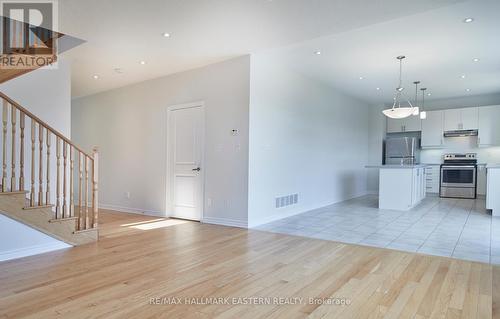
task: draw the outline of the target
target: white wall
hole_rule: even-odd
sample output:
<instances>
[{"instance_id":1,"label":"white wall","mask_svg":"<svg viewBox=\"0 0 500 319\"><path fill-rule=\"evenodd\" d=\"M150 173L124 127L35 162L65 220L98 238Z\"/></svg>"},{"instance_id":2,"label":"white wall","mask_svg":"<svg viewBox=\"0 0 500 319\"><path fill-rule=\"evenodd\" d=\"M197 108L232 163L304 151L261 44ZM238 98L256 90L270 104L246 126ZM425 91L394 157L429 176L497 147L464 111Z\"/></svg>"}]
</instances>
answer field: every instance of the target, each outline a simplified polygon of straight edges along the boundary
<instances>
[{"instance_id":1,"label":"white wall","mask_svg":"<svg viewBox=\"0 0 500 319\"><path fill-rule=\"evenodd\" d=\"M70 66L64 59L60 59L56 69L39 69L9 81L0 85L0 91L4 93L17 102L51 126L66 136L71 138L71 79Z\"/></svg>"},{"instance_id":2,"label":"white wall","mask_svg":"<svg viewBox=\"0 0 500 319\"><path fill-rule=\"evenodd\" d=\"M55 239L25 225L0 214L0 261L8 260L47 252L64 248L72 247L72 246Z\"/></svg>"},{"instance_id":3,"label":"white wall","mask_svg":"<svg viewBox=\"0 0 500 319\"><path fill-rule=\"evenodd\" d=\"M264 54L258 54L251 57L250 136L249 183L249 223L251 227L267 222L306 211L365 194L367 190L366 166L368 159L368 106L364 103L338 92L323 84L295 73L286 67L277 65L279 60ZM275 209L275 197L281 196L299 193L299 204Z\"/></svg>"},{"instance_id":4,"label":"white wall","mask_svg":"<svg viewBox=\"0 0 500 319\"><path fill-rule=\"evenodd\" d=\"M72 135L74 140L89 149L96 144L100 150L100 173L99 197L101 207L136 212L145 212L149 214L165 215L166 187L166 110L168 106L196 101L204 101L206 109L205 166L205 192L204 221L243 226L247 226L248 148L248 119L250 58L246 56L205 67L132 85L90 96L72 100ZM231 129L239 129L239 136L231 136ZM125 192L130 192L130 198L126 198ZM212 204L207 205L209 198Z\"/></svg>"}]
</instances>

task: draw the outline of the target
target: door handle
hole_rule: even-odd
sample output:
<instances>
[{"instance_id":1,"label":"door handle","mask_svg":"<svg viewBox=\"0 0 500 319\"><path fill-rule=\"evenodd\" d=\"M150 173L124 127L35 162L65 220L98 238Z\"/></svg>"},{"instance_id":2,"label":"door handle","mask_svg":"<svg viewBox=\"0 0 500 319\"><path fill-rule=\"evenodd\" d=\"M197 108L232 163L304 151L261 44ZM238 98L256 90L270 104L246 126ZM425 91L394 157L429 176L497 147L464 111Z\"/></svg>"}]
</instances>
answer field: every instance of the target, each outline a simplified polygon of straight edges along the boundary
<instances>
[{"instance_id":1,"label":"door handle","mask_svg":"<svg viewBox=\"0 0 500 319\"><path fill-rule=\"evenodd\" d=\"M202 169L199 167L192 169L192 171L199 171Z\"/></svg>"}]
</instances>

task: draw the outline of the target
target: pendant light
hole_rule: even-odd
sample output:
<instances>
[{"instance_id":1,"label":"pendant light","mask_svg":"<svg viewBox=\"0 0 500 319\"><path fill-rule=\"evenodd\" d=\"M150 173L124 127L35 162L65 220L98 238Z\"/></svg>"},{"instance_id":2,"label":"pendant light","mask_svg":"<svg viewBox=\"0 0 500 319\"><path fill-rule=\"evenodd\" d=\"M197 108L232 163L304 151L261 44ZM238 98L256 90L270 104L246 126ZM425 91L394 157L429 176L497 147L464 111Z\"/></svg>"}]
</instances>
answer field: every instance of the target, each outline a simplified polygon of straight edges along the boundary
<instances>
[{"instance_id":1,"label":"pendant light","mask_svg":"<svg viewBox=\"0 0 500 319\"><path fill-rule=\"evenodd\" d=\"M412 115L418 116L420 111L418 105L418 86L420 83L420 81L417 81L413 82L415 85L415 102L414 111Z\"/></svg>"},{"instance_id":2,"label":"pendant light","mask_svg":"<svg viewBox=\"0 0 500 319\"><path fill-rule=\"evenodd\" d=\"M426 119L426 112L424 108L425 94L425 90L426 92L427 88L421 88L422 94L422 111L420 113L420 119Z\"/></svg>"},{"instance_id":3,"label":"pendant light","mask_svg":"<svg viewBox=\"0 0 500 319\"><path fill-rule=\"evenodd\" d=\"M414 113L415 109L409 100L405 98L409 106L410 107L401 107L401 100L404 96L403 92L404 88L402 86L402 60L405 59L405 56L398 56L397 59L399 60L400 66L399 81L399 85L396 90L394 97L394 101L393 105L391 109L387 109L382 111L384 115L390 118L399 119L405 118L410 116Z\"/></svg>"}]
</instances>

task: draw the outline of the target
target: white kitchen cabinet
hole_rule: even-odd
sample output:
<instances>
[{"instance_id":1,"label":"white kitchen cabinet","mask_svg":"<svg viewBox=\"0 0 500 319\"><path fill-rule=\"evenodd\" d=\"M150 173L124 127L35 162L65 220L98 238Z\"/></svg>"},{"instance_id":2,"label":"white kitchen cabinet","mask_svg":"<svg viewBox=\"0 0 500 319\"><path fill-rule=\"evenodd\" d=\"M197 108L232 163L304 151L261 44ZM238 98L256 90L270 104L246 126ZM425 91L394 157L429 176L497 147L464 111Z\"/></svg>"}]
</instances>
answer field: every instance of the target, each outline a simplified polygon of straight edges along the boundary
<instances>
[{"instance_id":1,"label":"white kitchen cabinet","mask_svg":"<svg viewBox=\"0 0 500 319\"><path fill-rule=\"evenodd\" d=\"M425 170L425 184L426 192L429 193L434 194L438 194L439 192L440 180L440 165L430 165L432 166L428 166Z\"/></svg>"},{"instance_id":2,"label":"white kitchen cabinet","mask_svg":"<svg viewBox=\"0 0 500 319\"><path fill-rule=\"evenodd\" d=\"M421 120L419 116L413 116L413 115L404 119L403 118L404 131L407 132L414 132L421 131Z\"/></svg>"},{"instance_id":3,"label":"white kitchen cabinet","mask_svg":"<svg viewBox=\"0 0 500 319\"><path fill-rule=\"evenodd\" d=\"M461 110L459 109L449 109L444 111L444 129L445 131L456 130L460 129L461 117Z\"/></svg>"},{"instance_id":4,"label":"white kitchen cabinet","mask_svg":"<svg viewBox=\"0 0 500 319\"><path fill-rule=\"evenodd\" d=\"M473 107L471 108L449 109L444 111L444 131L459 130L467 130L478 129L478 107Z\"/></svg>"},{"instance_id":5,"label":"white kitchen cabinet","mask_svg":"<svg viewBox=\"0 0 500 319\"><path fill-rule=\"evenodd\" d=\"M421 148L440 148L444 146L443 138L444 124L444 111L428 111L426 119L421 121L422 128L421 141Z\"/></svg>"},{"instance_id":6,"label":"white kitchen cabinet","mask_svg":"<svg viewBox=\"0 0 500 319\"><path fill-rule=\"evenodd\" d=\"M481 147L500 146L500 127L499 123L500 119L500 106L486 106L484 107L479 107L478 112L478 130L479 134L478 139L478 146Z\"/></svg>"},{"instance_id":7,"label":"white kitchen cabinet","mask_svg":"<svg viewBox=\"0 0 500 319\"><path fill-rule=\"evenodd\" d=\"M403 132L403 128L404 128L402 119L395 119L387 118L387 133L396 133Z\"/></svg>"},{"instance_id":8,"label":"white kitchen cabinet","mask_svg":"<svg viewBox=\"0 0 500 319\"><path fill-rule=\"evenodd\" d=\"M402 119L395 119L387 118L387 133L415 132L420 131L421 131L421 121L419 117L420 116L416 116L412 115L412 116Z\"/></svg>"},{"instance_id":9,"label":"white kitchen cabinet","mask_svg":"<svg viewBox=\"0 0 500 319\"><path fill-rule=\"evenodd\" d=\"M478 114L479 108L477 107L473 107L471 108L465 108L460 110L462 110L461 114L462 118L461 125L462 123L462 129L467 130L479 129L478 128Z\"/></svg>"},{"instance_id":10,"label":"white kitchen cabinet","mask_svg":"<svg viewBox=\"0 0 500 319\"><path fill-rule=\"evenodd\" d=\"M490 166L489 164L487 167L487 180L486 203L486 208L492 210L492 216L500 216L500 196L498 196L500 189L500 164L498 165Z\"/></svg>"},{"instance_id":11,"label":"white kitchen cabinet","mask_svg":"<svg viewBox=\"0 0 500 319\"><path fill-rule=\"evenodd\" d=\"M425 198L425 168L421 167L414 169L412 173L413 177L412 190L412 195L411 204L413 207L420 203L423 198Z\"/></svg>"},{"instance_id":12,"label":"white kitchen cabinet","mask_svg":"<svg viewBox=\"0 0 500 319\"><path fill-rule=\"evenodd\" d=\"M425 187L425 167L421 165L408 166L390 165L383 165L376 167L367 167L370 168L379 168L379 208L384 209L399 210L406 211L418 205L426 196Z\"/></svg>"}]
</instances>

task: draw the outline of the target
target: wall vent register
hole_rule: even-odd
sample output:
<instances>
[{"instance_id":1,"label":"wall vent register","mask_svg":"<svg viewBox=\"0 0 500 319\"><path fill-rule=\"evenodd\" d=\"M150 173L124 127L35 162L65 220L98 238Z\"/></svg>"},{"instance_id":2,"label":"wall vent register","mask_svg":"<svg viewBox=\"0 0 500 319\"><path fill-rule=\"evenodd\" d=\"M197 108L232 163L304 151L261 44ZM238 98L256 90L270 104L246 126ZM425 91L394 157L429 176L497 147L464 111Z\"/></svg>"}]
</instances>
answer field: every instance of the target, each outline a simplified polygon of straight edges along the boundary
<instances>
[{"instance_id":1,"label":"wall vent register","mask_svg":"<svg viewBox=\"0 0 500 319\"><path fill-rule=\"evenodd\" d=\"M275 198L275 208L280 208L288 206L297 204L298 202L298 194L292 194L284 196Z\"/></svg>"}]
</instances>

